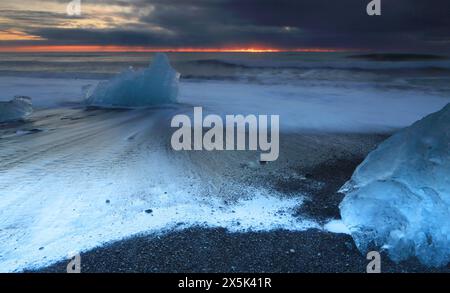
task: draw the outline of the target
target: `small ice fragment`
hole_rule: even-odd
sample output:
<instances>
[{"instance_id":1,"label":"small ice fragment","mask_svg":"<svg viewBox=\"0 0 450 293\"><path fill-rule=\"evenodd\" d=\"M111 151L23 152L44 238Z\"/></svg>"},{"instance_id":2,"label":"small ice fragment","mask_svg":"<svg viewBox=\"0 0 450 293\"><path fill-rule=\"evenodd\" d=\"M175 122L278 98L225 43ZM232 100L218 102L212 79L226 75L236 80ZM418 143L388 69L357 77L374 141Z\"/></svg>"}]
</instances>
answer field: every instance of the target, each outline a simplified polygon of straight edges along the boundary
<instances>
[{"instance_id":1,"label":"small ice fragment","mask_svg":"<svg viewBox=\"0 0 450 293\"><path fill-rule=\"evenodd\" d=\"M324 227L325 230L333 233L350 234L350 232L348 228L345 225L342 220L331 220L331 221L325 224Z\"/></svg>"},{"instance_id":2,"label":"small ice fragment","mask_svg":"<svg viewBox=\"0 0 450 293\"><path fill-rule=\"evenodd\" d=\"M19 136L33 134L38 133L44 131L43 129L33 128L35 129L24 130L20 129L15 132L16 136Z\"/></svg>"},{"instance_id":3,"label":"small ice fragment","mask_svg":"<svg viewBox=\"0 0 450 293\"><path fill-rule=\"evenodd\" d=\"M11 101L5 102L0 102L0 122L6 122L11 121L20 120L25 118L31 114L33 110L32 105L31 98L24 96L15 96Z\"/></svg>"},{"instance_id":4,"label":"small ice fragment","mask_svg":"<svg viewBox=\"0 0 450 293\"><path fill-rule=\"evenodd\" d=\"M96 87L89 90L86 96L86 102L88 106L104 107L111 108L133 108L164 104L176 102L178 91L180 74L173 69L170 65L167 55L162 53L158 53L154 57L153 61L149 67L143 70L135 70L131 67L108 81L100 82Z\"/></svg>"}]
</instances>

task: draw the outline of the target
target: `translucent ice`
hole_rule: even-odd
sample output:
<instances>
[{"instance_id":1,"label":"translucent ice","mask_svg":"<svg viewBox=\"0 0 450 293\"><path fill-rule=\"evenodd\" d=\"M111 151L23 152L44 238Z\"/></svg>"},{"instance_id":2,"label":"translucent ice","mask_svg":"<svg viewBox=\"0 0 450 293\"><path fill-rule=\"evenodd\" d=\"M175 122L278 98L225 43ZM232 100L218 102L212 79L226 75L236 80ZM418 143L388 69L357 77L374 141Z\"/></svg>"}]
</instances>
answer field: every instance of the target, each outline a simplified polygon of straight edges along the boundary
<instances>
[{"instance_id":1,"label":"translucent ice","mask_svg":"<svg viewBox=\"0 0 450 293\"><path fill-rule=\"evenodd\" d=\"M32 113L33 110L32 105L31 98L23 96L16 96L13 100L6 102L0 102L0 122L4 122L18 120L23 119Z\"/></svg>"},{"instance_id":2,"label":"translucent ice","mask_svg":"<svg viewBox=\"0 0 450 293\"><path fill-rule=\"evenodd\" d=\"M346 196L340 206L342 219L350 231L359 249L364 252L373 248L385 247L393 261L400 261L415 255L424 264L430 266L442 266L447 264L450 260L450 103L444 109L428 116L396 134L387 140L368 156L341 190Z\"/></svg>"},{"instance_id":3,"label":"translucent ice","mask_svg":"<svg viewBox=\"0 0 450 293\"><path fill-rule=\"evenodd\" d=\"M162 53L156 54L150 67L143 70L136 71L131 68L119 74L110 80L105 82L101 82L91 91L87 93L87 104L91 106L128 108L141 107L175 102L178 94L178 86L180 74L171 67L167 56Z\"/></svg>"}]
</instances>

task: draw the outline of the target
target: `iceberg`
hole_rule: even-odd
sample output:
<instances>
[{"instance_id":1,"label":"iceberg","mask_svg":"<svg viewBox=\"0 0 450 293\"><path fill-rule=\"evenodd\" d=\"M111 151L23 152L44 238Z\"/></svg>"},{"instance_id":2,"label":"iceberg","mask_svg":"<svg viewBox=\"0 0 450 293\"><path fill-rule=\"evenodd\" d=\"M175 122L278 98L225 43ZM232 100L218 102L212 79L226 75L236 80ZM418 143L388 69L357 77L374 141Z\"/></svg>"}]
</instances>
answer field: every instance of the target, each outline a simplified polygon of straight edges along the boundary
<instances>
[{"instance_id":1,"label":"iceberg","mask_svg":"<svg viewBox=\"0 0 450 293\"><path fill-rule=\"evenodd\" d=\"M0 102L0 122L6 122L24 119L31 114L33 110L32 105L31 98L24 96L16 96L10 101L4 102Z\"/></svg>"},{"instance_id":2,"label":"iceberg","mask_svg":"<svg viewBox=\"0 0 450 293\"><path fill-rule=\"evenodd\" d=\"M88 106L104 107L111 108L132 108L149 106L176 102L178 91L180 74L173 69L170 65L167 55L162 53L157 53L154 57L153 61L149 67L143 70L135 70L131 67L108 81L101 82L86 94L86 102Z\"/></svg>"},{"instance_id":3,"label":"iceberg","mask_svg":"<svg viewBox=\"0 0 450 293\"><path fill-rule=\"evenodd\" d=\"M347 195L339 206L344 224L348 227L360 251L365 252L373 248L386 249L390 258L397 262L415 256L425 265L435 267L445 266L450 260L450 103L440 111L426 117L401 131L385 141L375 150L369 154L365 160L356 170L351 179L340 190Z\"/></svg>"}]
</instances>

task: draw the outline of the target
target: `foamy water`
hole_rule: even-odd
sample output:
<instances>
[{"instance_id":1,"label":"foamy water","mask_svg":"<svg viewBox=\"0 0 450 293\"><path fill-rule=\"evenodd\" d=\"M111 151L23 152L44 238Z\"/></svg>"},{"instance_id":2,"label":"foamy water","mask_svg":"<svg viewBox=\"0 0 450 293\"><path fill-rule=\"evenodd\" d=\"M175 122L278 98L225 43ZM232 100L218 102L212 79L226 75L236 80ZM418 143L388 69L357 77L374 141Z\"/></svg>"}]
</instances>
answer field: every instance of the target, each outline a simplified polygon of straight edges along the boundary
<instances>
[{"instance_id":1,"label":"foamy water","mask_svg":"<svg viewBox=\"0 0 450 293\"><path fill-rule=\"evenodd\" d=\"M174 228L182 228L197 225L208 227L225 227L231 231L259 231L279 228L299 231L311 228L321 228L314 221L295 216L295 210L303 203L303 195L299 194L286 198L275 191L238 182L239 174L224 178L214 174L214 163L210 164L211 172L206 175L203 169L208 165L199 165L186 153L175 154L167 147L167 135L159 126L173 109L160 109L125 112L81 111L68 111L66 116L46 114L35 126L45 131L33 134L21 134L0 140L2 159L0 167L0 188L1 192L0 209L0 267L2 271L12 271L42 266L66 257L68 252L75 251L81 252L109 241L121 239L139 233L158 233ZM220 160L221 168L232 168L242 163L238 156L230 155L228 160ZM236 198L229 198L228 194L235 194Z\"/></svg>"}]
</instances>

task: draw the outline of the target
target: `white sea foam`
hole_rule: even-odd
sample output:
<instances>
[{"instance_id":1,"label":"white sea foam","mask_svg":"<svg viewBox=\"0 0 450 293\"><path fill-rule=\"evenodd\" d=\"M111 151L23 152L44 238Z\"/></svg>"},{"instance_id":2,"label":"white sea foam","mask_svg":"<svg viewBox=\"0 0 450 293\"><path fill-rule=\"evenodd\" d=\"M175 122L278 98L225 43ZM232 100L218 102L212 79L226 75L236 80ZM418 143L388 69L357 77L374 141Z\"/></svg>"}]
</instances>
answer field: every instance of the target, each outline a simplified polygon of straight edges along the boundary
<instances>
[{"instance_id":1,"label":"white sea foam","mask_svg":"<svg viewBox=\"0 0 450 293\"><path fill-rule=\"evenodd\" d=\"M146 110L126 112L88 112L72 110L76 119L60 120L59 116L46 118L41 122L48 131L24 136L16 136L0 141L2 156L0 167L0 271L13 271L42 266L65 258L68 252L77 251L81 252L113 240L118 240L140 233L159 233L175 227L183 228L198 225L209 227L224 227L233 232L270 230L279 228L299 231L311 228L321 228L314 222L295 215L295 209L302 204L303 197L300 193L287 198L275 191L238 182L239 175L223 177L213 171L204 173L204 168L211 168L192 159L189 153L175 153L169 148L166 131L160 131L162 119L168 115L168 110ZM239 167L239 157L233 157L229 160L220 161L223 169ZM228 198L234 193L236 198Z\"/></svg>"},{"instance_id":2,"label":"white sea foam","mask_svg":"<svg viewBox=\"0 0 450 293\"><path fill-rule=\"evenodd\" d=\"M330 84L319 86L272 85L223 82L217 81L189 82L180 82L179 103L195 106L203 106L206 114L231 114L280 115L280 129L294 131L299 130L337 132L377 132L392 131L408 126L417 120L440 109L450 101L445 93L433 92L425 93L412 90L387 90L366 85L359 85L340 87ZM69 102L78 102L81 106L83 102L83 89L97 82L85 80L44 79L1 77L0 84L6 96L10 97L18 94L32 97L34 108L59 107ZM27 83L27 87L22 86Z\"/></svg>"},{"instance_id":3,"label":"white sea foam","mask_svg":"<svg viewBox=\"0 0 450 293\"><path fill-rule=\"evenodd\" d=\"M339 87L328 85L314 87L285 85L261 85L221 82L191 83L181 83L179 102L194 105L202 105L206 113L223 114L271 114L280 116L280 128L285 131L298 131L357 132L365 133L380 132L390 132L406 126L428 114L438 110L450 101L448 97L442 94L422 93L411 90L392 90L388 91L367 86Z\"/></svg>"}]
</instances>

